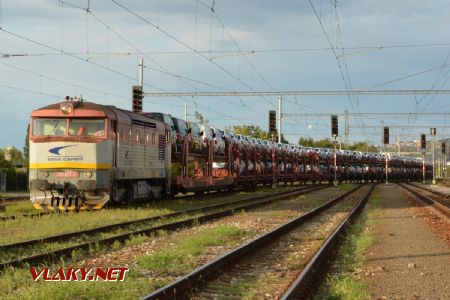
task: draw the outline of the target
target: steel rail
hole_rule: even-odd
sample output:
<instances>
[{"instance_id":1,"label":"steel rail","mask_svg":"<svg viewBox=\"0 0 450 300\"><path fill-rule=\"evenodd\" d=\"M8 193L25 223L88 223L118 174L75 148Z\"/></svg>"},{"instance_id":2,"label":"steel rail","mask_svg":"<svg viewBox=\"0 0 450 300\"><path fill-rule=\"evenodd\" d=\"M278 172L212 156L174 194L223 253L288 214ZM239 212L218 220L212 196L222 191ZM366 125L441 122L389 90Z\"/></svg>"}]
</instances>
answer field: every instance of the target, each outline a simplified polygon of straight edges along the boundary
<instances>
[{"instance_id":1,"label":"steel rail","mask_svg":"<svg viewBox=\"0 0 450 300\"><path fill-rule=\"evenodd\" d=\"M359 186L340 196L334 198L322 205L270 231L219 257L212 261L181 277L169 284L141 298L146 300L165 299L186 299L195 287L203 284L210 279L216 278L220 273L222 269L235 262L265 245L282 235L291 231L307 221L321 213L359 189L362 185Z\"/></svg>"},{"instance_id":2,"label":"steel rail","mask_svg":"<svg viewBox=\"0 0 450 300\"><path fill-rule=\"evenodd\" d=\"M125 227L132 225L136 225L141 223L154 222L159 220L182 216L182 215L209 211L248 201L255 201L262 200L266 198L284 194L295 193L299 191L313 191L323 187L324 186L307 186L291 190L252 197L248 197L238 200L195 208L177 212L171 213L129 221L107 225L97 227L80 231L66 233L24 241L0 245L0 251L5 251L19 247L32 246L41 243L45 243L62 241L83 235L95 234Z\"/></svg>"},{"instance_id":3,"label":"steel rail","mask_svg":"<svg viewBox=\"0 0 450 300\"><path fill-rule=\"evenodd\" d=\"M74 210L58 210L52 211L48 211L26 214L22 214L7 216L0 216L0 221L4 221L15 220L21 218L28 218L39 217L55 213L63 214L64 213L70 214L71 213L76 213L85 212L82 210L78 211ZM201 196L197 195L190 195L174 196L174 199L182 199L184 200L194 198L207 199L212 196L216 196L219 192L212 192L214 193L209 193ZM220 195L228 195L228 194L244 190L243 185L239 185L234 187L232 191L220 192ZM131 203L131 205L136 205L145 204L145 201L139 201L135 203ZM117 207L115 206L111 206L112 208ZM128 207L126 204L124 208ZM102 209L109 209L106 207ZM10 201L9 199L5 201Z\"/></svg>"},{"instance_id":4,"label":"steel rail","mask_svg":"<svg viewBox=\"0 0 450 300\"><path fill-rule=\"evenodd\" d=\"M325 276L331 256L344 235L350 223L361 213L371 194L375 187L374 183L370 189L340 224L326 241L320 248L287 290L280 299L286 300L289 299L303 299L313 294L313 293L318 287L320 282Z\"/></svg>"},{"instance_id":5,"label":"steel rail","mask_svg":"<svg viewBox=\"0 0 450 300\"><path fill-rule=\"evenodd\" d=\"M450 194L444 193L428 187L422 186L418 184L410 182L408 184L413 186L427 191L438 196L445 198L450 198Z\"/></svg>"},{"instance_id":6,"label":"steel rail","mask_svg":"<svg viewBox=\"0 0 450 300\"><path fill-rule=\"evenodd\" d=\"M437 201L403 184L399 183L397 183L398 185L412 194L427 204L431 207L447 216L448 217L450 217L450 208L445 206ZM422 205L424 204L419 202L414 199L417 202ZM412 186L419 188L418 186L414 185Z\"/></svg>"},{"instance_id":7,"label":"steel rail","mask_svg":"<svg viewBox=\"0 0 450 300\"><path fill-rule=\"evenodd\" d=\"M37 212L39 213L23 214L8 216L0 216L0 221L17 220L15 219L24 218L29 218L40 217L42 216L51 214L51 212Z\"/></svg>"},{"instance_id":8,"label":"steel rail","mask_svg":"<svg viewBox=\"0 0 450 300\"><path fill-rule=\"evenodd\" d=\"M0 270L2 270L9 266L14 267L19 267L25 264L36 264L46 262L54 262L60 260L60 258L66 256L70 257L73 250L87 250L96 244L102 246L112 245L115 241L123 242L133 236L138 235L150 235L156 233L161 230L172 231L188 226L204 223L208 221L219 219L233 214L237 211L245 210L269 204L273 202L287 199L298 196L323 188L325 186L317 186L317 187L305 190L303 189L289 193L285 193L281 195L271 195L265 199L245 204L228 209L196 217L190 218L161 225L147 228L112 236L107 238L80 243L75 245L52 251L45 253L30 256L12 260L6 262L0 263Z\"/></svg>"}]
</instances>

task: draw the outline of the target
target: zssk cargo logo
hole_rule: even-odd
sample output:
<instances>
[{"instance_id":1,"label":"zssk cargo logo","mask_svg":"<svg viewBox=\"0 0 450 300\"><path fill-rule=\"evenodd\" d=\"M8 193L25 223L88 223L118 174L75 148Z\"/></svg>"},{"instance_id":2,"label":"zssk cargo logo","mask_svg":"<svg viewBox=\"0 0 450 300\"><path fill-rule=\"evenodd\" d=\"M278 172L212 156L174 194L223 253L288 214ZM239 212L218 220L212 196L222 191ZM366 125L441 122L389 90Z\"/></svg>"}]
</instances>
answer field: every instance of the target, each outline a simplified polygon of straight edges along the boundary
<instances>
[{"instance_id":1,"label":"zssk cargo logo","mask_svg":"<svg viewBox=\"0 0 450 300\"><path fill-rule=\"evenodd\" d=\"M61 150L66 148L75 146L77 145L69 145L65 146L61 146L52 148L47 151L55 155L49 156L48 157L48 161L57 162L63 162L78 161L82 161L84 156L80 155L67 155L65 156L60 153Z\"/></svg>"},{"instance_id":2,"label":"zssk cargo logo","mask_svg":"<svg viewBox=\"0 0 450 300\"><path fill-rule=\"evenodd\" d=\"M34 267L30 267L30 272L32 276L33 281L37 282L39 279L45 282L58 281L104 281L110 281L115 282L120 281L124 281L129 268L118 268L114 267L108 268L74 268L70 267L66 269L60 268L52 272L51 268L45 267L40 270Z\"/></svg>"}]
</instances>

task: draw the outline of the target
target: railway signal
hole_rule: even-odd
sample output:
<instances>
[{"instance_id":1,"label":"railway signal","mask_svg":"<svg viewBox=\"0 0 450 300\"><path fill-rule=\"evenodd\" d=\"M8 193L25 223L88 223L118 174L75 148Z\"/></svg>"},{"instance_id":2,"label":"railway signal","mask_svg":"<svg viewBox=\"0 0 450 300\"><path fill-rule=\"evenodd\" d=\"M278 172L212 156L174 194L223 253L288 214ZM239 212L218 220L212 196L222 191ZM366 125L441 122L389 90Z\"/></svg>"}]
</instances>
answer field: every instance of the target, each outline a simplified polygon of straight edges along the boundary
<instances>
[{"instance_id":1,"label":"railway signal","mask_svg":"<svg viewBox=\"0 0 450 300\"><path fill-rule=\"evenodd\" d=\"M336 149L337 141L336 139L338 135L338 116L336 115L331 115L331 132L333 139L334 137L333 145L334 143L333 152L333 156L334 164L333 162L334 170L334 180L333 184L336 188L337 186L337 162Z\"/></svg>"},{"instance_id":2,"label":"railway signal","mask_svg":"<svg viewBox=\"0 0 450 300\"><path fill-rule=\"evenodd\" d=\"M384 131L383 140L384 144L387 145L389 144L389 127L384 127Z\"/></svg>"},{"instance_id":3,"label":"railway signal","mask_svg":"<svg viewBox=\"0 0 450 300\"><path fill-rule=\"evenodd\" d=\"M425 134L421 134L421 141L420 146L421 144L421 149L424 151L426 148L426 136Z\"/></svg>"},{"instance_id":4,"label":"railway signal","mask_svg":"<svg viewBox=\"0 0 450 300\"><path fill-rule=\"evenodd\" d=\"M276 111L272 110L270 110L269 113L269 134L273 134L273 135L277 134L276 123Z\"/></svg>"},{"instance_id":5,"label":"railway signal","mask_svg":"<svg viewBox=\"0 0 450 300\"><path fill-rule=\"evenodd\" d=\"M338 135L338 116L336 115L332 115L331 118L331 129L332 135L333 137L337 137Z\"/></svg>"},{"instance_id":6,"label":"railway signal","mask_svg":"<svg viewBox=\"0 0 450 300\"><path fill-rule=\"evenodd\" d=\"M433 176L432 183L434 185L436 184L435 175L435 142L436 128L430 128L430 133L432 136L432 144L431 142L432 150L432 172Z\"/></svg>"},{"instance_id":7,"label":"railway signal","mask_svg":"<svg viewBox=\"0 0 450 300\"><path fill-rule=\"evenodd\" d=\"M142 86L133 86L132 89L132 111L136 113L141 113L142 111L142 103L143 95Z\"/></svg>"}]
</instances>

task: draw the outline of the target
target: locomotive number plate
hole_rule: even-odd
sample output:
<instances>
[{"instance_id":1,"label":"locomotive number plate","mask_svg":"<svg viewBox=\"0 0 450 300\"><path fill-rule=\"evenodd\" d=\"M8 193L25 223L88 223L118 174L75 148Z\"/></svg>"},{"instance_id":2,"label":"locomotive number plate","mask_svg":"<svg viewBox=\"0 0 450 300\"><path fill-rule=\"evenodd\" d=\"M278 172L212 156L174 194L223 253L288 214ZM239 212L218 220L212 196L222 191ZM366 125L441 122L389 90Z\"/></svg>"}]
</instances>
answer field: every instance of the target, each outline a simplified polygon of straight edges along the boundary
<instances>
[{"instance_id":1,"label":"locomotive number plate","mask_svg":"<svg viewBox=\"0 0 450 300\"><path fill-rule=\"evenodd\" d=\"M60 172L55 172L54 175L55 177L60 178L70 178L79 177L79 172L75 171L62 171Z\"/></svg>"}]
</instances>

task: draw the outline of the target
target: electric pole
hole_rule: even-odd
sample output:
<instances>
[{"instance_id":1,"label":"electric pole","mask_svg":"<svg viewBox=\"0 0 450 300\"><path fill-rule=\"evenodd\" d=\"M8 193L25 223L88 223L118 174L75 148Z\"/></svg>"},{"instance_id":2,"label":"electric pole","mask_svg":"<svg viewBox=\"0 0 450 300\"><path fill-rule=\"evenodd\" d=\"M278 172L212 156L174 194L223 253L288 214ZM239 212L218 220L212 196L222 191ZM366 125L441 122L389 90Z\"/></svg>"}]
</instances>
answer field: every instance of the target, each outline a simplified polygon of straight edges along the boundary
<instances>
[{"instance_id":1,"label":"electric pole","mask_svg":"<svg viewBox=\"0 0 450 300\"><path fill-rule=\"evenodd\" d=\"M278 97L278 143L281 143L282 125L282 97L280 94Z\"/></svg>"}]
</instances>

